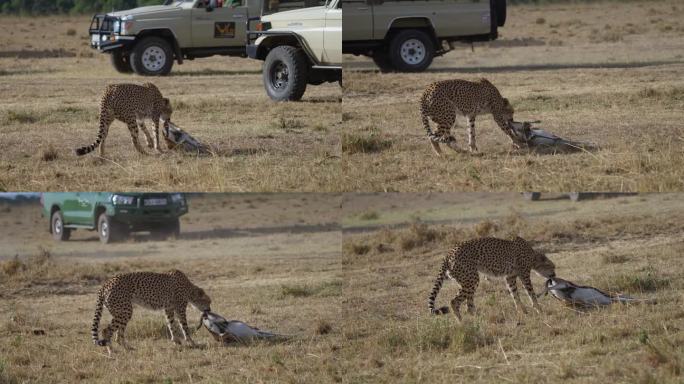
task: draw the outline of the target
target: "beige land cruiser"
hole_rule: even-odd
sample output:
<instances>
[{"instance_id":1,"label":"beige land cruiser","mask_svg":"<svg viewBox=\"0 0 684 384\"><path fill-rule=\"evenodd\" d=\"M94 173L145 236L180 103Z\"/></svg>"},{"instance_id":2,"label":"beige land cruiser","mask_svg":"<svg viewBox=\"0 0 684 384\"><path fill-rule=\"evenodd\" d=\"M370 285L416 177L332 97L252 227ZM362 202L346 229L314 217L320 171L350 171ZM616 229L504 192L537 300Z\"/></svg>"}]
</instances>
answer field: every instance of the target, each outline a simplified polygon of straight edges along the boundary
<instances>
[{"instance_id":1,"label":"beige land cruiser","mask_svg":"<svg viewBox=\"0 0 684 384\"><path fill-rule=\"evenodd\" d=\"M430 65L434 57L448 52L452 47L452 42L469 42L495 40L498 35L497 28L504 25L506 17L506 0L342 0L343 7L343 53L370 56L382 71L394 70L412 72L422 71Z\"/></svg>"},{"instance_id":2,"label":"beige land cruiser","mask_svg":"<svg viewBox=\"0 0 684 384\"><path fill-rule=\"evenodd\" d=\"M308 84L317 85L329 82L342 82L342 10L339 0L324 0L320 6L282 12L260 17L253 31L248 31L249 42L246 48L248 57L264 61L262 76L266 92L271 99L278 101L295 101L301 99Z\"/></svg>"},{"instance_id":3,"label":"beige land cruiser","mask_svg":"<svg viewBox=\"0 0 684 384\"><path fill-rule=\"evenodd\" d=\"M317 5L320 0L166 0L163 5L148 6L96 15L92 19L89 31L91 47L100 51L111 55L111 62L116 70L123 73L134 72L141 75L167 75L171 70L174 60L180 64L184 61L216 55L238 56L246 57L246 34L250 27L248 22L268 14Z\"/></svg>"}]
</instances>

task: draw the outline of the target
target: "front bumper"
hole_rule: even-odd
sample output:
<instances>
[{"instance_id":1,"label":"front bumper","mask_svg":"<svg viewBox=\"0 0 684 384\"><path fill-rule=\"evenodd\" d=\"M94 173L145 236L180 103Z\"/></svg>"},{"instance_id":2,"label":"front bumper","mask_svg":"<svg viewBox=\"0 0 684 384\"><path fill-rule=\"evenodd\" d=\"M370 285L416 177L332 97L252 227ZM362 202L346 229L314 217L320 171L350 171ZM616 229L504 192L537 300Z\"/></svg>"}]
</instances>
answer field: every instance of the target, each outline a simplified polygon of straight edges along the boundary
<instances>
[{"instance_id":1,"label":"front bumper","mask_svg":"<svg viewBox=\"0 0 684 384\"><path fill-rule=\"evenodd\" d=\"M115 221L129 226L132 228L142 228L153 227L161 223L169 222L189 212L186 204L185 206L175 204L161 207L125 206L114 206L110 215Z\"/></svg>"},{"instance_id":2,"label":"front bumper","mask_svg":"<svg viewBox=\"0 0 684 384\"><path fill-rule=\"evenodd\" d=\"M120 27L119 25L119 30L114 30L114 22L118 20L118 18L102 14L98 14L93 17L89 30L90 44L91 48L104 52L110 51L116 49L127 49L135 43L135 36L121 35Z\"/></svg>"}]
</instances>

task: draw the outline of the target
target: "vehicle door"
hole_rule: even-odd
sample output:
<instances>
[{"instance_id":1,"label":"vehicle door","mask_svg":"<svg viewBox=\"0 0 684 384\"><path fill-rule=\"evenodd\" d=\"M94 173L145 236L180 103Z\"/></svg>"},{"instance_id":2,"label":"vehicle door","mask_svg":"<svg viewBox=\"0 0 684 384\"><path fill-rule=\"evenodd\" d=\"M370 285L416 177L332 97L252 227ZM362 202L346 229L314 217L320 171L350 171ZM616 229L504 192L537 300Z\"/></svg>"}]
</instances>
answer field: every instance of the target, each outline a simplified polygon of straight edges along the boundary
<instances>
[{"instance_id":1,"label":"vehicle door","mask_svg":"<svg viewBox=\"0 0 684 384\"><path fill-rule=\"evenodd\" d=\"M323 61L334 64L342 64L342 9L339 1L333 1L331 5L326 10L324 36L324 50L325 55Z\"/></svg>"},{"instance_id":2,"label":"vehicle door","mask_svg":"<svg viewBox=\"0 0 684 384\"><path fill-rule=\"evenodd\" d=\"M248 9L245 3L250 0L224 0L221 2L218 0L198 0L191 12L192 44L193 48L204 48L230 46L241 46L245 45L246 37L246 24L248 16Z\"/></svg>"},{"instance_id":3,"label":"vehicle door","mask_svg":"<svg viewBox=\"0 0 684 384\"><path fill-rule=\"evenodd\" d=\"M343 21L342 34L343 41L352 41L373 40L373 0L342 0Z\"/></svg>"},{"instance_id":4,"label":"vehicle door","mask_svg":"<svg viewBox=\"0 0 684 384\"><path fill-rule=\"evenodd\" d=\"M94 200L97 194L93 192L78 192L76 193L72 193L70 198L65 201L65 209L69 216L69 218L65 217L65 222L77 225L87 225L92 226L94 222L93 218Z\"/></svg>"}]
</instances>

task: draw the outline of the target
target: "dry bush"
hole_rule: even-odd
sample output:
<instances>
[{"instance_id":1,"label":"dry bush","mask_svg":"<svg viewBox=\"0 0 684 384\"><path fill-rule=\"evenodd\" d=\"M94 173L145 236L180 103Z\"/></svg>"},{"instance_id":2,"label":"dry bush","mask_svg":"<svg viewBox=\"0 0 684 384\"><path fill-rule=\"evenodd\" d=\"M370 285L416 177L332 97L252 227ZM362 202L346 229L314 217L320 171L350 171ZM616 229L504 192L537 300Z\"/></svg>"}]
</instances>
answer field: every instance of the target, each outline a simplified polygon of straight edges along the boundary
<instances>
[{"instance_id":1,"label":"dry bush","mask_svg":"<svg viewBox=\"0 0 684 384\"><path fill-rule=\"evenodd\" d=\"M491 235L498 230L498 225L490 220L485 220L475 225L474 230L475 234L480 237L486 237Z\"/></svg>"},{"instance_id":2,"label":"dry bush","mask_svg":"<svg viewBox=\"0 0 684 384\"><path fill-rule=\"evenodd\" d=\"M431 227L424 223L414 223L406 230L402 231L398 237L399 243L402 250L407 251L432 243L444 237L444 233Z\"/></svg>"},{"instance_id":3,"label":"dry bush","mask_svg":"<svg viewBox=\"0 0 684 384\"><path fill-rule=\"evenodd\" d=\"M49 144L47 148L42 148L40 151L40 158L41 160L46 162L53 161L58 159L58 153L56 149L51 145L53 144Z\"/></svg>"},{"instance_id":4,"label":"dry bush","mask_svg":"<svg viewBox=\"0 0 684 384\"><path fill-rule=\"evenodd\" d=\"M301 284L290 284L281 286L281 295L284 297L290 296L299 298L304 297L316 296L323 297L339 296L341 293L342 285L342 281L327 281L317 285Z\"/></svg>"},{"instance_id":5,"label":"dry bush","mask_svg":"<svg viewBox=\"0 0 684 384\"><path fill-rule=\"evenodd\" d=\"M486 335L477 323L466 321L455 327L451 321L446 317L433 317L421 320L407 326L395 326L390 328L381 338L387 353L400 354L406 351L433 352L448 351L463 354L470 353L481 347L491 344L492 338Z\"/></svg>"},{"instance_id":6,"label":"dry bush","mask_svg":"<svg viewBox=\"0 0 684 384\"><path fill-rule=\"evenodd\" d=\"M75 36L77 32L75 29L71 28L70 28L66 31L66 35L69 36Z\"/></svg>"},{"instance_id":7,"label":"dry bush","mask_svg":"<svg viewBox=\"0 0 684 384\"><path fill-rule=\"evenodd\" d=\"M346 133L342 135L342 152L347 154L380 152L389 148L392 146L392 141L381 138L378 134L373 133L366 136Z\"/></svg>"},{"instance_id":8,"label":"dry bush","mask_svg":"<svg viewBox=\"0 0 684 384\"><path fill-rule=\"evenodd\" d=\"M5 112L3 120L5 124L19 123L20 124L30 124L35 123L39 121L39 117L37 117L35 113L30 111L21 111L9 110Z\"/></svg>"},{"instance_id":9,"label":"dry bush","mask_svg":"<svg viewBox=\"0 0 684 384\"><path fill-rule=\"evenodd\" d=\"M379 219L380 215L375 211L368 211L359 215L359 218L362 220L375 220Z\"/></svg>"},{"instance_id":10,"label":"dry bush","mask_svg":"<svg viewBox=\"0 0 684 384\"><path fill-rule=\"evenodd\" d=\"M369 245L362 243L357 243L350 241L346 239L343 243L343 252L346 254L358 255L362 255L366 254L370 251L371 247Z\"/></svg>"},{"instance_id":11,"label":"dry bush","mask_svg":"<svg viewBox=\"0 0 684 384\"><path fill-rule=\"evenodd\" d=\"M333 328L330 322L323 320L319 320L316 326L316 334L319 335L325 335L331 333Z\"/></svg>"},{"instance_id":12,"label":"dry bush","mask_svg":"<svg viewBox=\"0 0 684 384\"><path fill-rule=\"evenodd\" d=\"M610 289L621 292L653 292L670 286L671 280L666 277L659 276L651 269L647 269L646 273L634 274L621 274L616 276L610 277L608 282Z\"/></svg>"},{"instance_id":13,"label":"dry bush","mask_svg":"<svg viewBox=\"0 0 684 384\"><path fill-rule=\"evenodd\" d=\"M603 264L621 264L626 262L630 260L629 256L618 254L607 254L602 256L602 260Z\"/></svg>"}]
</instances>

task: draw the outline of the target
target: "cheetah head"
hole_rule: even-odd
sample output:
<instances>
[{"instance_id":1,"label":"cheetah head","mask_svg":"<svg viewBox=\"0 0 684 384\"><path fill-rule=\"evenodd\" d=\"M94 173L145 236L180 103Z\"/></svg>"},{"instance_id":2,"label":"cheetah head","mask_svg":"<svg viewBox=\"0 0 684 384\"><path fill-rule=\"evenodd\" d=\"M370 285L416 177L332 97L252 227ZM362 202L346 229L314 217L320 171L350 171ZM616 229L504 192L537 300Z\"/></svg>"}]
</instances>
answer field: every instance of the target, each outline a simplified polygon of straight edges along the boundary
<instances>
[{"instance_id":1,"label":"cheetah head","mask_svg":"<svg viewBox=\"0 0 684 384\"><path fill-rule=\"evenodd\" d=\"M532 268L537 274L547 279L551 279L555 277L555 266L553 262L543 253L534 250Z\"/></svg>"},{"instance_id":2,"label":"cheetah head","mask_svg":"<svg viewBox=\"0 0 684 384\"><path fill-rule=\"evenodd\" d=\"M503 97L499 112L509 126L513 123L513 120L514 110L508 99L504 98Z\"/></svg>"},{"instance_id":3,"label":"cheetah head","mask_svg":"<svg viewBox=\"0 0 684 384\"><path fill-rule=\"evenodd\" d=\"M210 311L211 301L210 297L206 294L204 290L196 286L191 289L189 301L193 307L194 307L199 311L204 313Z\"/></svg>"},{"instance_id":4,"label":"cheetah head","mask_svg":"<svg viewBox=\"0 0 684 384\"><path fill-rule=\"evenodd\" d=\"M173 111L170 101L168 98L162 98L160 110L160 118L164 121L170 121L170 118Z\"/></svg>"}]
</instances>

